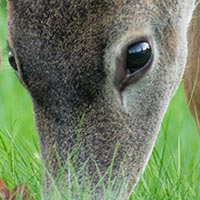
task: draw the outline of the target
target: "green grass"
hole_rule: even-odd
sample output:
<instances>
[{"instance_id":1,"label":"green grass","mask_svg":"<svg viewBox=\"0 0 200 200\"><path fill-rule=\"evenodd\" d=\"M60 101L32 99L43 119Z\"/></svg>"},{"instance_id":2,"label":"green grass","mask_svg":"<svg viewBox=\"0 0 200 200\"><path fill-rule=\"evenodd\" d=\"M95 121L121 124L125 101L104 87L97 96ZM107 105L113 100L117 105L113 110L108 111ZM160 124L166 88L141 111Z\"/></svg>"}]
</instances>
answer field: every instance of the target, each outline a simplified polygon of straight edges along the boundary
<instances>
[{"instance_id":1,"label":"green grass","mask_svg":"<svg viewBox=\"0 0 200 200\"><path fill-rule=\"evenodd\" d=\"M195 124L188 110L183 93L182 85L181 84L169 107L162 125L153 153L146 169L140 181L130 199L139 200L149 200L154 199L158 200L169 199L182 200L186 199L191 200L200 200L200 141ZM39 150L37 134L35 129L31 99L27 93L17 80L13 71L7 62L6 51L6 42L5 38L6 33L5 2L0 0L0 45L2 48L3 57L2 62L2 68L0 74L0 179L4 180L10 189L22 182L27 185L35 199L40 199L41 187L41 172L42 166L39 154ZM81 188L77 185L76 187Z\"/></svg>"},{"instance_id":2,"label":"green grass","mask_svg":"<svg viewBox=\"0 0 200 200\"><path fill-rule=\"evenodd\" d=\"M142 199L173 199L183 200L181 199L195 200L200 199L200 192L199 194L200 186L200 142L196 127L192 118L188 111L183 92L182 85L181 85L171 103L162 125L161 131L160 131L153 154L142 178L142 179L136 188L133 195L133 199L141 200Z\"/></svg>"}]
</instances>

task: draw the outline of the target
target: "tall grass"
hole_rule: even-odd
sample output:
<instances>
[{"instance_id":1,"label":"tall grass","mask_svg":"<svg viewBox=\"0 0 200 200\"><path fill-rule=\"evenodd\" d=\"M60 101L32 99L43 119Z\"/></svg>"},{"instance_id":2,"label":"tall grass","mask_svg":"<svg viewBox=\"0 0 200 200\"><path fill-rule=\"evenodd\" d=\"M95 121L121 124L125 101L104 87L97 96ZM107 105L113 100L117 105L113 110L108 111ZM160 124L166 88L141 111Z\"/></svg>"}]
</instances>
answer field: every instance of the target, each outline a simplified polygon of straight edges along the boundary
<instances>
[{"instance_id":1,"label":"tall grass","mask_svg":"<svg viewBox=\"0 0 200 200\"><path fill-rule=\"evenodd\" d=\"M162 125L153 153L146 169L139 183L131 196L130 200L154 200L173 199L182 200L186 199L191 200L195 200L200 199L200 141L195 124L188 110L183 93L182 85L181 84L169 107ZM33 118L33 114L31 100L27 93L17 80L13 71L8 65L6 51L6 20L5 1L0 1L0 44L3 56L2 61L2 68L0 74L0 179L4 180L10 189L23 182L29 188L32 195L35 199L41 199L41 174L42 166L39 154L38 140ZM82 194L82 199L88 199L89 196ZM60 197L56 196L57 199L61 198L65 199L61 193ZM76 185L81 191L83 186Z\"/></svg>"}]
</instances>

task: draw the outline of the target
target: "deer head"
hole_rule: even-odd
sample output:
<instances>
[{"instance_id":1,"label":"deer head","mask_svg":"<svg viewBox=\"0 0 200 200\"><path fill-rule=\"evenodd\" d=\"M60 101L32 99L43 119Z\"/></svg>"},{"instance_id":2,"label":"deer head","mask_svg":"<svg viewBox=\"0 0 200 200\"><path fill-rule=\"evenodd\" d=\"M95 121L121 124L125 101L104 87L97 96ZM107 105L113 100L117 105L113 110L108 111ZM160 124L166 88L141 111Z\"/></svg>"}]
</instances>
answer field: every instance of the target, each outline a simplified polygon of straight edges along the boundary
<instances>
[{"instance_id":1,"label":"deer head","mask_svg":"<svg viewBox=\"0 0 200 200\"><path fill-rule=\"evenodd\" d=\"M111 180L117 175L125 177L129 193L133 189L145 167L151 153L165 112L183 74L187 56L187 30L194 6L195 0L170 0L166 1L154 0L134 0L130 1L124 0L94 0L70 1L64 0L60 1L54 0L47 1L41 0L8 0L8 41L10 50L9 60L21 82L31 95L34 108L36 124L39 136L42 156L50 173L54 176L58 173L60 161L63 166L69 155L79 143L79 151L77 155L76 164L80 169L87 160L85 172L92 181L93 186L99 182L98 168L101 174L105 174L113 161ZM80 130L80 122L82 118L83 124ZM108 183L106 177L104 183Z\"/></svg>"}]
</instances>

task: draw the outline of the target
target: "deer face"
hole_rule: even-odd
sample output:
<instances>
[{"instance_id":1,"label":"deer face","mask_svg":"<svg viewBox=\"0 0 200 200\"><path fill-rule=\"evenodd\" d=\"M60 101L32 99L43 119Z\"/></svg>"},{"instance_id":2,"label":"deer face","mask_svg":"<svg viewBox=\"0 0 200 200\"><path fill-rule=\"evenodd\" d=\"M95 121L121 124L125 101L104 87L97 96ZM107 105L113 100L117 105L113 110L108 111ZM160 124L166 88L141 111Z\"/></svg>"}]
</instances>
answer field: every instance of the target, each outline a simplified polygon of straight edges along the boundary
<instances>
[{"instance_id":1,"label":"deer face","mask_svg":"<svg viewBox=\"0 0 200 200\"><path fill-rule=\"evenodd\" d=\"M194 1L172 0L165 1L155 0L124 1L120 0L114 1L100 0L67 1L41 1L8 0L8 40L11 51L10 60L15 69L17 76L28 91L32 98L43 158L47 158L54 144L64 164L68 154L73 148L77 142L77 135L81 118L84 113L84 122L80 134L80 150L78 162L79 167L88 159L88 173L94 178L94 182L98 181L94 160L103 174L111 163L116 144L119 144L113 169L113 177L118 173L120 164L123 159L123 170L131 187L135 184L150 155L158 131L165 112L171 98L175 91L183 73L187 55L186 33L194 5ZM53 153L49 156L48 167L56 169L57 162Z\"/></svg>"}]
</instances>

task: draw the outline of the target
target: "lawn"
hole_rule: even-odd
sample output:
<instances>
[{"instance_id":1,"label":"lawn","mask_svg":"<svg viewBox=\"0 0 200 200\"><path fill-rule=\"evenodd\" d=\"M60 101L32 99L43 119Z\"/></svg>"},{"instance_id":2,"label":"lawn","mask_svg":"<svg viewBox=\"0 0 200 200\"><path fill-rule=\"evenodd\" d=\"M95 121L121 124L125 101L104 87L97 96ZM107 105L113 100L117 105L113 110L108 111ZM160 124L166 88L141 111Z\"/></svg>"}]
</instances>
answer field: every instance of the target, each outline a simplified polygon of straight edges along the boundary
<instances>
[{"instance_id":1,"label":"lawn","mask_svg":"<svg viewBox=\"0 0 200 200\"><path fill-rule=\"evenodd\" d=\"M184 96L182 84L180 84L178 91L172 100L169 108L165 116L153 153L146 169L140 181L130 199L139 200L153 200L174 199L182 200L186 199L191 200L200 200L200 139L194 122L188 110ZM0 44L2 51L2 59L0 75L0 179L5 181L10 190L21 183L25 183L32 195L36 199L40 199L41 187L41 171L42 167L39 153L38 138L34 123L31 99L25 90L18 81L12 69L7 62L6 37L6 20L5 1L0 0Z\"/></svg>"}]
</instances>

